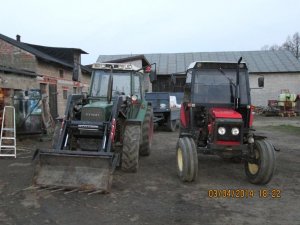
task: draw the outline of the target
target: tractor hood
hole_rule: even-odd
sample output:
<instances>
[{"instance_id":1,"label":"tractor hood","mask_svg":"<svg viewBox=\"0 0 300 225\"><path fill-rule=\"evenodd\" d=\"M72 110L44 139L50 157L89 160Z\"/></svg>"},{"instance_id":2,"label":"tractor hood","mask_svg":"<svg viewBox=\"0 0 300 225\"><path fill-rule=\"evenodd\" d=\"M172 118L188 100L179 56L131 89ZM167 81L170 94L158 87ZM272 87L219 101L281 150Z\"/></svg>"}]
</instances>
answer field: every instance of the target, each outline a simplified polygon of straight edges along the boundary
<instances>
[{"instance_id":1,"label":"tractor hood","mask_svg":"<svg viewBox=\"0 0 300 225\"><path fill-rule=\"evenodd\" d=\"M86 105L82 108L81 116L81 120L88 121L99 121L97 122L104 121L108 121L111 114L113 103L108 103L105 101L95 101L97 102L92 102Z\"/></svg>"},{"instance_id":2,"label":"tractor hood","mask_svg":"<svg viewBox=\"0 0 300 225\"><path fill-rule=\"evenodd\" d=\"M217 119L218 118L235 119L242 119L242 115L236 111L230 108L220 108L214 107L210 109L210 113L212 117Z\"/></svg>"}]
</instances>

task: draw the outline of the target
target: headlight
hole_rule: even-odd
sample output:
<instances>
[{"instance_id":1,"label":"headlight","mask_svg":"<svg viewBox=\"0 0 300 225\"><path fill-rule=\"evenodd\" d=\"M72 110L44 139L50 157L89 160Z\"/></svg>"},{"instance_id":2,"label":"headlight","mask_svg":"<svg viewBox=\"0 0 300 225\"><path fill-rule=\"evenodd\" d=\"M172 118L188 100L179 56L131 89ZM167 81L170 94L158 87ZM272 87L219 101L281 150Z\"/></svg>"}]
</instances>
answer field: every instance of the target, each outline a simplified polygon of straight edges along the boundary
<instances>
[{"instance_id":1,"label":"headlight","mask_svg":"<svg viewBox=\"0 0 300 225\"><path fill-rule=\"evenodd\" d=\"M234 134L235 136L239 134L239 129L237 128L232 128L231 132L233 136Z\"/></svg>"},{"instance_id":2,"label":"headlight","mask_svg":"<svg viewBox=\"0 0 300 225\"><path fill-rule=\"evenodd\" d=\"M224 135L226 133L226 129L224 127L220 127L218 128L218 132L220 135Z\"/></svg>"},{"instance_id":3,"label":"headlight","mask_svg":"<svg viewBox=\"0 0 300 225\"><path fill-rule=\"evenodd\" d=\"M137 96L136 95L132 95L131 99L133 100L131 101L137 101Z\"/></svg>"}]
</instances>

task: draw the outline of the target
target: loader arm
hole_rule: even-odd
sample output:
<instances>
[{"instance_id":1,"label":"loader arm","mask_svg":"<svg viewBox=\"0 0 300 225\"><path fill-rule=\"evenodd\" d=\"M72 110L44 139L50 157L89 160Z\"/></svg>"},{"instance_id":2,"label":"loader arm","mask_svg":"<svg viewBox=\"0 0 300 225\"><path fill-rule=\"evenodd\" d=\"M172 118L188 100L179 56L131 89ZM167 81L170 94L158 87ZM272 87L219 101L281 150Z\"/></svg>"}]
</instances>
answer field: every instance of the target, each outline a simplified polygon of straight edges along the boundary
<instances>
[{"instance_id":1,"label":"loader arm","mask_svg":"<svg viewBox=\"0 0 300 225\"><path fill-rule=\"evenodd\" d=\"M58 140L57 139L58 143L56 146L56 149L53 150L58 151L63 149L63 147L64 143L67 136L67 124L70 118L71 111L74 104L75 103L82 100L84 97L84 95L69 95L68 98L65 112L64 117L62 121L60 133Z\"/></svg>"}]
</instances>

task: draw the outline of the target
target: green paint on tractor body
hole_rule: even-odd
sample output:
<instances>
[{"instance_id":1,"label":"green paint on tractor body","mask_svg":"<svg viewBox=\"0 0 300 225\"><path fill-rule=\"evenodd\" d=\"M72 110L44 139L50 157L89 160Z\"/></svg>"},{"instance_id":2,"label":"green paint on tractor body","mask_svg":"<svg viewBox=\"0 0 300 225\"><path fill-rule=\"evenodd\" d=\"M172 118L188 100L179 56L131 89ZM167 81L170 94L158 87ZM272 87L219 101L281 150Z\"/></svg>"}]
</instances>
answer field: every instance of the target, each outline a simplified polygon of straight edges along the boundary
<instances>
[{"instance_id":1,"label":"green paint on tractor body","mask_svg":"<svg viewBox=\"0 0 300 225\"><path fill-rule=\"evenodd\" d=\"M61 122L56 126L53 137L53 144L51 150L41 150L38 152L39 162L36 168L34 178L34 185L45 187L55 187L93 192L110 192L113 171L118 167L127 172L136 172L139 164L139 155L149 155L150 153L153 129L151 116L147 107L151 107L144 98L144 75L138 71L142 70L130 64L113 64L94 64L89 94L70 95L67 102L65 116Z\"/></svg>"},{"instance_id":2,"label":"green paint on tractor body","mask_svg":"<svg viewBox=\"0 0 300 225\"><path fill-rule=\"evenodd\" d=\"M144 76L142 73L133 71L126 71L114 70L111 72L108 70L94 69L92 76L90 91L89 95L95 97L99 98L99 100L92 100L89 104L85 105L83 111L92 111L94 112L99 111L101 115L101 121L105 121L109 120L113 104L117 96L121 94L130 98L135 95L137 99L135 103L131 104L127 112L126 116L130 121L134 121L138 122L142 124L144 120L148 105L148 103L144 97L144 88L141 86L144 82ZM113 77L112 95L112 99L110 103L107 102L108 77L111 73ZM85 115L92 115L82 113L82 119L91 120Z\"/></svg>"},{"instance_id":3,"label":"green paint on tractor body","mask_svg":"<svg viewBox=\"0 0 300 225\"><path fill-rule=\"evenodd\" d=\"M103 122L104 121L108 121L110 118L111 113L113 105L113 102L109 103L106 102L108 101L94 101L94 100L90 102L91 103L85 105L82 110L81 116L81 120L92 121L99 121Z\"/></svg>"}]
</instances>

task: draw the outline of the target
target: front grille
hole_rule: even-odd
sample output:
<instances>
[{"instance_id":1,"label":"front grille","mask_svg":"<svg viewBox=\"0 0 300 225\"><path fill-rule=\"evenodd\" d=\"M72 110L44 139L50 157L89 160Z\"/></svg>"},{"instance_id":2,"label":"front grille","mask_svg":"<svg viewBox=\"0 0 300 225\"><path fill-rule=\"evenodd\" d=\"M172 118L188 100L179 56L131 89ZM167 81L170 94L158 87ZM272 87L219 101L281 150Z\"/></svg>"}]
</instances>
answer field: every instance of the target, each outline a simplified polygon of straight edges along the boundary
<instances>
[{"instance_id":1,"label":"front grille","mask_svg":"<svg viewBox=\"0 0 300 225\"><path fill-rule=\"evenodd\" d=\"M216 128L217 136L217 141L241 141L242 129L241 124L218 124ZM226 133L224 135L220 135L218 132L218 128L220 127L224 127L226 129ZM235 127L238 128L240 132L239 133L238 135L232 135L231 130L231 129Z\"/></svg>"},{"instance_id":2,"label":"front grille","mask_svg":"<svg viewBox=\"0 0 300 225\"><path fill-rule=\"evenodd\" d=\"M91 108L87 107L82 109L81 118L81 120L86 121L105 121L105 115L104 110L103 110L100 108Z\"/></svg>"}]
</instances>

